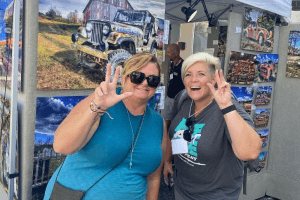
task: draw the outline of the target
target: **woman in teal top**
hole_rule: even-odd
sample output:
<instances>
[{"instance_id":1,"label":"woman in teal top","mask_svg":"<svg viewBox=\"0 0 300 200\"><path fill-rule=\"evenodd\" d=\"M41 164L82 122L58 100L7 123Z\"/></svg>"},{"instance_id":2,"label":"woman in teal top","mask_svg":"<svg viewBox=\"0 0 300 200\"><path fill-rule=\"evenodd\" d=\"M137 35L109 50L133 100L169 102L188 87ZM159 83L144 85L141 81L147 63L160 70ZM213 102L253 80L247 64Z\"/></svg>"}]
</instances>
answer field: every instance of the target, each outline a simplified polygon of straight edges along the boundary
<instances>
[{"instance_id":1,"label":"woman in teal top","mask_svg":"<svg viewBox=\"0 0 300 200\"><path fill-rule=\"evenodd\" d=\"M75 190L87 191L83 199L158 199L161 169L162 151L164 142L163 131L163 120L159 114L147 106L148 100L153 96L160 81L160 67L155 57L150 54L136 54L125 63L122 75L122 81L123 89L116 92L116 86L121 69L117 68L113 81L110 83L110 78L111 70L109 65L107 71L106 80L99 85L91 95L78 104L56 130L53 145L56 152L60 153L69 154L66 159L59 173L56 171L49 182L46 191L44 199L50 199L54 183L57 177L57 182L65 187ZM97 182L103 175L116 165L119 165L102 179Z\"/></svg>"}]
</instances>

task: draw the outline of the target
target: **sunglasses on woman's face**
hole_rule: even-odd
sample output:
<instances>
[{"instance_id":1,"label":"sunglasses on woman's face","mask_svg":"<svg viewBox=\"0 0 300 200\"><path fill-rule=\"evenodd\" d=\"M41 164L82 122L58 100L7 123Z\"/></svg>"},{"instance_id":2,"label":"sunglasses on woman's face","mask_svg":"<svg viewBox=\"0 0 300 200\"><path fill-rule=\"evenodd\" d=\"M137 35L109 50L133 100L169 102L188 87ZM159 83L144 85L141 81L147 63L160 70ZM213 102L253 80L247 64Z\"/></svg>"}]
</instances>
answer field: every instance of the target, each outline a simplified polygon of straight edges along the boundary
<instances>
[{"instance_id":1,"label":"sunglasses on woman's face","mask_svg":"<svg viewBox=\"0 0 300 200\"><path fill-rule=\"evenodd\" d=\"M131 82L135 84L141 84L146 78L149 87L155 88L159 85L160 81L160 77L159 76L151 75L147 77L146 76L144 73L137 71L132 72L130 75L129 74Z\"/></svg>"},{"instance_id":2,"label":"sunglasses on woman's face","mask_svg":"<svg viewBox=\"0 0 300 200\"><path fill-rule=\"evenodd\" d=\"M183 134L183 137L185 140L190 142L192 138L192 136L194 129L193 123L194 121L194 117L189 117L191 118L188 118L185 124L188 128L188 130L185 130Z\"/></svg>"}]
</instances>

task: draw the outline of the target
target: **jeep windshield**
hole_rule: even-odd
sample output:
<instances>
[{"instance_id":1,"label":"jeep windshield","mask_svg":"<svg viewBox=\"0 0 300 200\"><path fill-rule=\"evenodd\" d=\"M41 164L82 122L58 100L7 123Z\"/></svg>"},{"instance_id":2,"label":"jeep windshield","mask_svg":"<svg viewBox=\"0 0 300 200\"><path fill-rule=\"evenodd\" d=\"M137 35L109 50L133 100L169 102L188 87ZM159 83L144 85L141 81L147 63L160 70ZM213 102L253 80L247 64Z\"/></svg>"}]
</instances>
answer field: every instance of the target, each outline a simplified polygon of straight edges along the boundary
<instances>
[{"instance_id":1,"label":"jeep windshield","mask_svg":"<svg viewBox=\"0 0 300 200\"><path fill-rule=\"evenodd\" d=\"M118 11L115 16L114 21L117 22L123 23L131 25L138 26L142 27L144 25L146 17L146 11L137 11L121 10L123 11Z\"/></svg>"}]
</instances>

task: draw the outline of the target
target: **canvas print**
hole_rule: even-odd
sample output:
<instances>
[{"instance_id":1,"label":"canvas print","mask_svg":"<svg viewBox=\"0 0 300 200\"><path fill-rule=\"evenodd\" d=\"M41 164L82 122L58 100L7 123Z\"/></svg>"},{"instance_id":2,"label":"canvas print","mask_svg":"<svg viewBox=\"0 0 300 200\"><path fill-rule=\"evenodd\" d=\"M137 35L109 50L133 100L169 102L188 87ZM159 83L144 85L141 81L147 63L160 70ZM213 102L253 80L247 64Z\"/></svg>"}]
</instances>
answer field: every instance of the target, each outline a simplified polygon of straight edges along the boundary
<instances>
[{"instance_id":1,"label":"canvas print","mask_svg":"<svg viewBox=\"0 0 300 200\"><path fill-rule=\"evenodd\" d=\"M4 97L5 96L0 95L0 124L1 128L0 137L0 185L8 194L9 179L6 173L9 171L10 165L9 161L10 149L10 142L11 138L10 133L11 135L10 126L10 125L11 103L12 102ZM18 178L14 178L14 198L18 198ZM18 142L16 141L16 150L15 171L18 172L17 165L18 167L18 148L17 146ZM16 140L17 140L17 134L16 136Z\"/></svg>"},{"instance_id":2,"label":"canvas print","mask_svg":"<svg viewBox=\"0 0 300 200\"><path fill-rule=\"evenodd\" d=\"M274 14L269 13L265 11L259 11L252 8L245 8L245 12L243 24L243 29L241 43L241 49L248 50L266 52L272 52L273 50L274 34L274 30L276 18L276 15Z\"/></svg>"},{"instance_id":3,"label":"canvas print","mask_svg":"<svg viewBox=\"0 0 300 200\"><path fill-rule=\"evenodd\" d=\"M201 22L195 22L194 33L194 34L193 53L204 52L207 48L208 37L208 33L209 23L205 21Z\"/></svg>"},{"instance_id":4,"label":"canvas print","mask_svg":"<svg viewBox=\"0 0 300 200\"><path fill-rule=\"evenodd\" d=\"M278 54L257 54L257 58L258 64L256 65L256 69L255 82L272 82L276 81L276 79L278 68Z\"/></svg>"},{"instance_id":5,"label":"canvas print","mask_svg":"<svg viewBox=\"0 0 300 200\"><path fill-rule=\"evenodd\" d=\"M42 199L45 191L45 187L50 179L54 172L63 160L65 159L66 155L57 154L53 149L54 133L56 129L69 113L75 105L87 96L65 96L63 97L41 97L37 98L36 121L35 128L34 155L33 176L33 180L32 185L33 191L32 193L33 199Z\"/></svg>"},{"instance_id":6,"label":"canvas print","mask_svg":"<svg viewBox=\"0 0 300 200\"><path fill-rule=\"evenodd\" d=\"M220 26L219 29L219 35L218 46L218 50L217 57L225 57L226 48L227 38L227 32L228 26Z\"/></svg>"},{"instance_id":7,"label":"canvas print","mask_svg":"<svg viewBox=\"0 0 300 200\"><path fill-rule=\"evenodd\" d=\"M264 129L262 130L258 130L257 132L259 135L261 139L262 144L262 148L263 147L267 146L269 134L269 129Z\"/></svg>"},{"instance_id":8,"label":"canvas print","mask_svg":"<svg viewBox=\"0 0 300 200\"><path fill-rule=\"evenodd\" d=\"M259 87L258 87L256 95L255 104L257 106L263 105L267 105L270 104L271 97L272 91L272 86L261 86Z\"/></svg>"},{"instance_id":9,"label":"canvas print","mask_svg":"<svg viewBox=\"0 0 300 200\"><path fill-rule=\"evenodd\" d=\"M249 114L251 114L252 102L253 98L253 94L254 90L253 87L231 87L232 92L234 93L238 100L240 104L244 107L245 111Z\"/></svg>"},{"instance_id":10,"label":"canvas print","mask_svg":"<svg viewBox=\"0 0 300 200\"><path fill-rule=\"evenodd\" d=\"M0 0L0 67L0 85L11 89L12 64L12 58L13 38L13 22L14 4L14 0ZM18 89L20 91L21 83L22 49L22 35L23 13L23 0L20 0L20 18L19 43L19 47L17 51L19 52L18 59Z\"/></svg>"},{"instance_id":11,"label":"canvas print","mask_svg":"<svg viewBox=\"0 0 300 200\"><path fill-rule=\"evenodd\" d=\"M288 52L286 70L286 77L291 78L300 78L300 30L295 30L297 31L290 31L289 40Z\"/></svg>"},{"instance_id":12,"label":"canvas print","mask_svg":"<svg viewBox=\"0 0 300 200\"><path fill-rule=\"evenodd\" d=\"M260 127L264 127L268 126L269 119L271 110L270 108L265 108L267 109L256 109L254 117L254 123L256 128Z\"/></svg>"},{"instance_id":13,"label":"canvas print","mask_svg":"<svg viewBox=\"0 0 300 200\"><path fill-rule=\"evenodd\" d=\"M88 0L78 1L72 0L68 1L48 0L40 1L39 8L38 58L38 67L37 89L43 90L54 89L71 89L94 88L105 78L106 68L107 63L111 63L113 68L112 73L117 66L122 66L126 60L134 54L142 52L149 52L159 57L161 61L163 56L162 43L164 32L164 24L165 2L161 0L149 0L145 1L133 0Z\"/></svg>"},{"instance_id":14,"label":"canvas print","mask_svg":"<svg viewBox=\"0 0 300 200\"><path fill-rule=\"evenodd\" d=\"M255 75L255 68L257 63L256 56L257 55L255 55L232 51L230 55L230 59L229 61L226 79L227 82L234 84L241 84L246 85L253 84Z\"/></svg>"},{"instance_id":15,"label":"canvas print","mask_svg":"<svg viewBox=\"0 0 300 200\"><path fill-rule=\"evenodd\" d=\"M259 157L259 161L258 165L260 168L264 168L265 166L267 157L268 151L265 151L260 153L258 159Z\"/></svg>"}]
</instances>

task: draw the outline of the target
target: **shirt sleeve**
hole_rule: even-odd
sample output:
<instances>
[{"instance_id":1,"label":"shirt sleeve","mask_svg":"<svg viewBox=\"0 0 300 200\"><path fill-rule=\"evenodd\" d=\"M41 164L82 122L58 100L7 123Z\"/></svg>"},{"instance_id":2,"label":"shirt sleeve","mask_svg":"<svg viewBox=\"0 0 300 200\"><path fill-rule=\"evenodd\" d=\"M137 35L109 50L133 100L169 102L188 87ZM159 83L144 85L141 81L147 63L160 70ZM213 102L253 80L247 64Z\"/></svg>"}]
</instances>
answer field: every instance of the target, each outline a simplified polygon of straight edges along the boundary
<instances>
[{"instance_id":1,"label":"shirt sleeve","mask_svg":"<svg viewBox=\"0 0 300 200\"><path fill-rule=\"evenodd\" d=\"M254 124L253 120L250 116L245 110L243 106L239 104L239 103L236 99L232 98L232 102L236 107L237 111L242 118L254 129ZM225 128L225 132L227 137L231 144L231 141L232 143L231 139L227 125Z\"/></svg>"}]
</instances>

